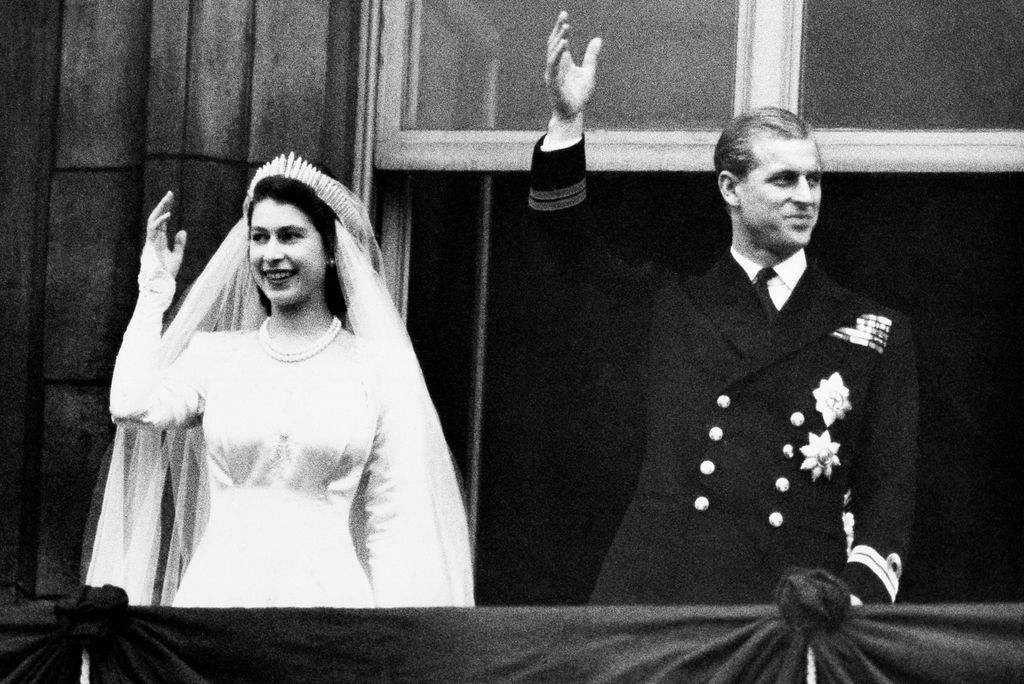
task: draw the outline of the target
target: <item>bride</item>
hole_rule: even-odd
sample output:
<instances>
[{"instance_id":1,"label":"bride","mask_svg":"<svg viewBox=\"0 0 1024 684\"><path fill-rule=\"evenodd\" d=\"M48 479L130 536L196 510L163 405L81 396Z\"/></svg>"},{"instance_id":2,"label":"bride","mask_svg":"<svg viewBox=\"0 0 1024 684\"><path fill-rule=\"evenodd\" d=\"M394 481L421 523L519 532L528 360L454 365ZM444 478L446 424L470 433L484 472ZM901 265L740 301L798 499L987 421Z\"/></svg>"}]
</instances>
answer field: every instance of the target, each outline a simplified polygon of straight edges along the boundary
<instances>
[{"instance_id":1,"label":"bride","mask_svg":"<svg viewBox=\"0 0 1024 684\"><path fill-rule=\"evenodd\" d=\"M244 202L243 215L194 284L164 335L161 320L173 297L186 236L180 231L169 247L166 232L173 196L168 192L149 217L139 276L139 298L116 361L111 386L111 412L118 428L86 583L122 585L133 604L168 603L178 606L231 607L317 606L342 607L471 605L471 562L463 503L452 460L405 329L376 269L381 259L364 206L345 187L292 154L279 157L256 171ZM163 500L174 501L174 516L161 516ZM171 482L170 497L164 497L164 481Z\"/></svg>"}]
</instances>

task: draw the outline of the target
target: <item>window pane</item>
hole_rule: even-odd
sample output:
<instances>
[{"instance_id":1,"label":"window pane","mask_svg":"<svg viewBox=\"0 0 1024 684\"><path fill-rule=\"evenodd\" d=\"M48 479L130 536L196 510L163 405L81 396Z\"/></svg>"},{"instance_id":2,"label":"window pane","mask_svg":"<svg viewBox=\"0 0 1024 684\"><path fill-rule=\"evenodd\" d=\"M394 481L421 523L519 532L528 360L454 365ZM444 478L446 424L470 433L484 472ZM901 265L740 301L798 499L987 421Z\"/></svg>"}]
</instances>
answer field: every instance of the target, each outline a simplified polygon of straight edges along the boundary
<instances>
[{"instance_id":1,"label":"window pane","mask_svg":"<svg viewBox=\"0 0 1024 684\"><path fill-rule=\"evenodd\" d=\"M964 2L956 0L806 0L802 105L803 114L819 127L849 127L879 129L935 128L1024 128L1024 4L1017 0L994 0L987 2Z\"/></svg>"},{"instance_id":2,"label":"window pane","mask_svg":"<svg viewBox=\"0 0 1024 684\"><path fill-rule=\"evenodd\" d=\"M611 0L560 2L528 0L421 0L418 33L415 26L410 44L410 93L403 128L453 130L487 129L530 130L545 127L550 109L542 86L546 41L559 9L568 9L572 26L571 45L575 59L580 61L588 39L598 34L605 40L599 67L599 91L588 110L587 128L668 130L717 127L731 116L734 90L737 3L702 0L651 0L637 4Z\"/></svg>"}]
</instances>

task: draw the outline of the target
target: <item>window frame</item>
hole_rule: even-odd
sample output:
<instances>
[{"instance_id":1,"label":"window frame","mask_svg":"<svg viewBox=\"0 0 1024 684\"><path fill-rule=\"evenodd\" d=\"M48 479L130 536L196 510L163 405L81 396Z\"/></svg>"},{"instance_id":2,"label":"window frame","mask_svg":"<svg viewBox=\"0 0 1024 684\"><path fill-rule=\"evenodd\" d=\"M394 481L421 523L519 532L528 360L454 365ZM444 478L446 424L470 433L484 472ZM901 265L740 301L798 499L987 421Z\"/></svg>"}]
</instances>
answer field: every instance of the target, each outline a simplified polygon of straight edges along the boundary
<instances>
[{"instance_id":1,"label":"window frame","mask_svg":"<svg viewBox=\"0 0 1024 684\"><path fill-rule=\"evenodd\" d=\"M423 0L368 0L368 4L379 5L382 18L377 80L375 134L373 142L373 165L380 170L502 172L528 171L532 144L543 130L404 130L401 123L415 113L415 98L404 97L415 87L416 71L406 69L419 42L415 29ZM933 129L907 130L822 128L816 132L827 171L856 172L997 172L1024 171L1024 130ZM773 105L799 111L804 0L738 0L734 114L755 106ZM710 171L717 129L666 131L622 130L588 130L588 167L595 171L661 172L666 171ZM465 16L471 8L462 0L450 0L455 14ZM538 122L546 120L546 112L538 112Z\"/></svg>"},{"instance_id":2,"label":"window frame","mask_svg":"<svg viewBox=\"0 0 1024 684\"><path fill-rule=\"evenodd\" d=\"M410 173L421 171L462 171L480 174L474 326L466 460L467 508L471 537L475 543L483 450L483 402L485 381L491 190L494 172L528 172L533 145L544 130L404 130L401 122L415 117L416 103L405 99L418 74L405 68L419 41L411 28L422 11L422 0L363 0L361 5L360 72L353 165L353 190L375 211L388 287L403 317L407 309L412 221ZM909 130L817 129L816 135L827 172L960 173L1024 171L1024 130ZM804 0L738 0L734 114L756 106L775 105L799 112ZM710 172L719 129L667 131L593 130L587 133L588 168L592 171L639 172ZM467 0L448 0L456 9L451 13L464 21L473 14ZM546 120L547 112L538 112L538 123ZM377 170L398 172L376 177ZM493 30L483 27L483 40Z\"/></svg>"}]
</instances>

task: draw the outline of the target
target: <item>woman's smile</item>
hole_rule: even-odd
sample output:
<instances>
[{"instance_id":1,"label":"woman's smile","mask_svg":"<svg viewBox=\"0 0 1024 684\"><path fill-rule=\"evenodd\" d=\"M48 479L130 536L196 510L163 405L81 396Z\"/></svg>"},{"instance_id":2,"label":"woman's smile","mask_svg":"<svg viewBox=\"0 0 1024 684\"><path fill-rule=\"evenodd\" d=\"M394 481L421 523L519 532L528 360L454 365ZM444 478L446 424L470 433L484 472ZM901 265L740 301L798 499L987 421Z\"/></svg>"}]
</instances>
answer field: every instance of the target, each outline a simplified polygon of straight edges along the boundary
<instances>
[{"instance_id":1,"label":"woman's smile","mask_svg":"<svg viewBox=\"0 0 1024 684\"><path fill-rule=\"evenodd\" d=\"M249 251L250 266L259 286L270 302L272 309L302 309L308 306L325 306L325 281L327 256L322 239L308 216L297 207L271 199L263 199L254 206L250 226Z\"/></svg>"},{"instance_id":2,"label":"woman's smile","mask_svg":"<svg viewBox=\"0 0 1024 684\"><path fill-rule=\"evenodd\" d=\"M290 269L267 269L263 271L263 275L267 282L272 285L279 285L284 283L295 274L295 271Z\"/></svg>"}]
</instances>

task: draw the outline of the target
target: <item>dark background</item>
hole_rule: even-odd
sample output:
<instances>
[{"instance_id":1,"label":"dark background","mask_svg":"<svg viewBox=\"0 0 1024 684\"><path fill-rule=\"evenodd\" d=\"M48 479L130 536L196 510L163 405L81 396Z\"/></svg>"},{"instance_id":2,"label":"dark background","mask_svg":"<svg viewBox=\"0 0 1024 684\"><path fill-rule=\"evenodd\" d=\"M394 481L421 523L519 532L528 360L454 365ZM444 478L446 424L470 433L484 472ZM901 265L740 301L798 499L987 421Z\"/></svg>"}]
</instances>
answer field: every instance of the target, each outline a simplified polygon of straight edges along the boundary
<instances>
[{"instance_id":1,"label":"dark background","mask_svg":"<svg viewBox=\"0 0 1024 684\"><path fill-rule=\"evenodd\" d=\"M729 243L729 224L711 174L592 175L589 190L606 222L597 248L609 251L612 273L601 274L572 261L556 262L526 222L526 175L497 176L492 241L477 597L484 604L556 604L585 602L608 544L631 494L643 443L642 409L621 400L636 395L632 370L644 346L635 324L641 289L651 262L686 273L702 273ZM1024 254L1020 221L1024 181L1022 174L825 174L822 216L809 252L838 282L912 317L921 394L918 494L912 544L901 588L902 601L1024 601L1024 461L1021 456L1022 297ZM416 175L410 326L455 451L465 442L472 303L475 177L452 174ZM580 250L596 248L581 240Z\"/></svg>"}]
</instances>

